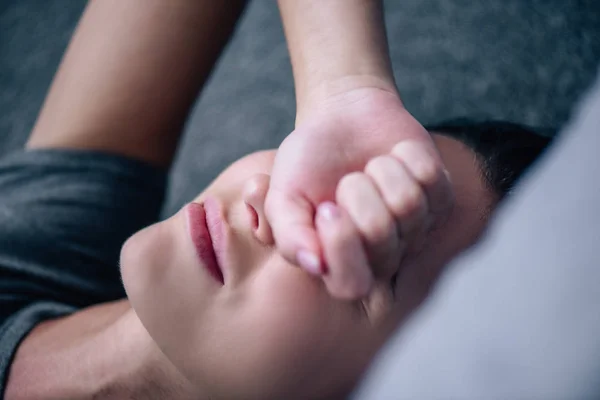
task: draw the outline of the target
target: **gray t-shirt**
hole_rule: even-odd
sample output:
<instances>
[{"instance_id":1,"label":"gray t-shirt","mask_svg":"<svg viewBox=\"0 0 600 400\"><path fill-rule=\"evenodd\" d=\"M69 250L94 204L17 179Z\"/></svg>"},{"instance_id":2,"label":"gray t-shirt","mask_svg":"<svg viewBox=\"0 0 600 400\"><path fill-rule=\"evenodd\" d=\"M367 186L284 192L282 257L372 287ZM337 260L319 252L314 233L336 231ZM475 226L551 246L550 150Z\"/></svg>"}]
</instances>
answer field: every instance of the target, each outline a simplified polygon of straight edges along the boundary
<instances>
[{"instance_id":1,"label":"gray t-shirt","mask_svg":"<svg viewBox=\"0 0 600 400\"><path fill-rule=\"evenodd\" d=\"M134 232L158 220L165 192L166 172L134 160L101 152L56 149L20 151L0 159L0 399L4 390L11 362L19 344L30 330L39 322L71 313L85 307L126 297L119 275L118 261L121 245Z\"/></svg>"}]
</instances>

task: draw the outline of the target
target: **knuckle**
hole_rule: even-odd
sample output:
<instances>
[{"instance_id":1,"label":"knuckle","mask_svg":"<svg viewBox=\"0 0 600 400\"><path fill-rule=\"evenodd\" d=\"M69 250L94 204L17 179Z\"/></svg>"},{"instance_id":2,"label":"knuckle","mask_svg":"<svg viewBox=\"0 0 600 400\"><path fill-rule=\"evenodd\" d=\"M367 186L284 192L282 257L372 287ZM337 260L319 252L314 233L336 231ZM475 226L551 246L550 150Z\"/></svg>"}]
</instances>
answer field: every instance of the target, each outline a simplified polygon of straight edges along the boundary
<instances>
[{"instance_id":1,"label":"knuckle","mask_svg":"<svg viewBox=\"0 0 600 400\"><path fill-rule=\"evenodd\" d=\"M386 241L395 228L392 220L391 219L379 217L379 216L372 215L367 217L362 228L363 233L369 242L376 243L380 243Z\"/></svg>"},{"instance_id":2,"label":"knuckle","mask_svg":"<svg viewBox=\"0 0 600 400\"><path fill-rule=\"evenodd\" d=\"M407 146L407 142L405 141L401 141L393 146L391 153L401 158Z\"/></svg>"},{"instance_id":3,"label":"knuckle","mask_svg":"<svg viewBox=\"0 0 600 400\"><path fill-rule=\"evenodd\" d=\"M397 198L392 203L392 208L396 217L405 217L419 211L423 208L424 200L423 194L420 188L416 185L411 186L397 192Z\"/></svg>"},{"instance_id":4,"label":"knuckle","mask_svg":"<svg viewBox=\"0 0 600 400\"><path fill-rule=\"evenodd\" d=\"M364 174L360 172L353 172L348 174L341 178L337 186L336 191L336 198L338 201L343 198L346 194L350 192L362 182L364 178Z\"/></svg>"},{"instance_id":5,"label":"knuckle","mask_svg":"<svg viewBox=\"0 0 600 400\"><path fill-rule=\"evenodd\" d=\"M410 171L416 180L425 185L431 185L442 179L444 168L441 161L438 156L421 144L410 141L405 141L395 145L392 150L392 154L401 161Z\"/></svg>"},{"instance_id":6,"label":"knuckle","mask_svg":"<svg viewBox=\"0 0 600 400\"><path fill-rule=\"evenodd\" d=\"M440 163L430 158L426 160L424 159L414 165L412 169L416 179L421 182L427 185L431 185L437 182L443 173L443 169Z\"/></svg>"},{"instance_id":7,"label":"knuckle","mask_svg":"<svg viewBox=\"0 0 600 400\"><path fill-rule=\"evenodd\" d=\"M387 156L378 156L378 157L371 159L366 165L364 169L365 173L369 175L373 175L377 174L385 169L390 160Z\"/></svg>"}]
</instances>

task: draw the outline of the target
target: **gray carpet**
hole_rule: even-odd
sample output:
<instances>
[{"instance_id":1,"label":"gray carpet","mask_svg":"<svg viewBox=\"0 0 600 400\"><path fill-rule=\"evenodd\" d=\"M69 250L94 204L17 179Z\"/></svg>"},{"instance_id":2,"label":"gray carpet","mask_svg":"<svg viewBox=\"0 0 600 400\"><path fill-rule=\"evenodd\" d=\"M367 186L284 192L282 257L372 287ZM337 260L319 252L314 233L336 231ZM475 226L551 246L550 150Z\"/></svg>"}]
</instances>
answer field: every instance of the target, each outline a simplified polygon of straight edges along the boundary
<instances>
[{"instance_id":1,"label":"gray carpet","mask_svg":"<svg viewBox=\"0 0 600 400\"><path fill-rule=\"evenodd\" d=\"M388 0L386 4L386 16L391 50L397 81L406 105L420 121L426 124L453 117L494 118L547 127L560 127L568 118L573 104L595 77L600 60L600 2L596 0ZM231 161L253 150L276 146L292 128L295 108L290 64L277 9L273 0L253 0L235 36L202 95L190 120L173 173L165 212L170 213L198 193L214 175ZM24 144L70 35L84 6L84 1L66 0L0 0L0 155Z\"/></svg>"}]
</instances>

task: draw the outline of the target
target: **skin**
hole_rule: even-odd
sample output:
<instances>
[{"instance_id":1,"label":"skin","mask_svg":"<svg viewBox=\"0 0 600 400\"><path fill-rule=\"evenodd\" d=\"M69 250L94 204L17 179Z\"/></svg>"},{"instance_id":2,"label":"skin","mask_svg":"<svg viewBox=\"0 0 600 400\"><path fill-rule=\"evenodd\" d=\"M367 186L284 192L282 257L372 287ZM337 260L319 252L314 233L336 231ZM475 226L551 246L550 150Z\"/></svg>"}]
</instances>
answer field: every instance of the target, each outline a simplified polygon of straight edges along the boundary
<instances>
[{"instance_id":1,"label":"skin","mask_svg":"<svg viewBox=\"0 0 600 400\"><path fill-rule=\"evenodd\" d=\"M389 235L374 241L368 229L343 230L357 222L351 210L334 224L313 223L312 217L323 201L335 201L340 178L364 169L372 158L386 154L400 141L409 139L420 143L425 156L417 163L432 173L416 176L410 185L419 184L430 209L444 209L451 196L439 157L423 127L405 109L396 90L387 51L380 0L279 0L279 4L293 65L297 100L297 127L279 150L265 208L278 250L289 263L297 264L296 253L303 246L315 251L329 270L321 282L330 295L339 299L358 298L380 278L392 272L386 263L372 264L383 269L371 270L371 254L401 257L400 247L379 251L389 243ZM93 150L123 155L165 168L171 165L188 112L212 69L244 7L245 1L180 0L176 1L144 0L91 0L64 57L26 147L34 149L48 148ZM40 323L23 339L11 364L5 398L54 398L58 399L113 398L197 398L194 390L156 345L126 300L86 308L66 317ZM343 257L352 243L366 239L364 248L354 248L364 262L358 264L346 263ZM427 226L425 217L414 210L399 220L398 225ZM414 170L415 161L395 153L408 170ZM344 245L335 239L337 230L346 232ZM321 183L323 160L330 180ZM335 152L353 157L330 158ZM396 212L386 216L398 220Z\"/></svg>"},{"instance_id":2,"label":"skin","mask_svg":"<svg viewBox=\"0 0 600 400\"><path fill-rule=\"evenodd\" d=\"M273 234L264 213L264 204L276 151L258 152L243 158L226 169L192 202L201 203L207 201L219 204L228 242L224 266L225 282L223 286L204 269L189 236L185 208L166 220L146 228L132 236L123 247L121 255L122 278L131 304L147 331L174 366L194 385L201 398L222 399L335 398L347 394L376 351L394 327L408 315L425 297L439 271L451 258L474 242L485 226L487 211L493 202L493 197L483 183L474 154L461 143L446 137L434 135L435 142L453 177L453 187L457 194L457 205L448 219L428 234L420 249L404 263L394 287L389 276L377 277L368 296L356 301L344 301L329 295L323 280L294 267L277 252L273 244Z\"/></svg>"},{"instance_id":3,"label":"skin","mask_svg":"<svg viewBox=\"0 0 600 400\"><path fill-rule=\"evenodd\" d=\"M372 275L389 271L372 271L368 263L359 261L391 240L367 240L363 255L349 262L338 264L343 249L334 250L321 241L311 217L321 202L334 201L337 182L347 174L362 170L373 157L387 153L399 142L411 140L420 157L400 156L406 168L411 171L429 205L427 213L411 212L405 216L415 226L424 228L426 219L444 219L452 208L452 194L439 156L425 129L406 110L396 89L387 47L381 0L278 0L291 58L297 101L296 128L280 146L266 205L266 212L280 253L290 262L308 267L326 263L335 273L326 285L332 295L342 298L363 296L373 283ZM162 166L170 166L188 112L215 63L245 5L245 1L180 0L168 2L156 0L90 1L58 72L27 146L31 148L63 147L114 152ZM401 258L398 247L388 246L386 252ZM302 250L309 257L297 258Z\"/></svg>"},{"instance_id":4,"label":"skin","mask_svg":"<svg viewBox=\"0 0 600 400\"><path fill-rule=\"evenodd\" d=\"M332 272L325 284L330 294L341 299L358 299L370 291L377 275L387 275L391 272L388 263L370 263L373 254L401 260L411 248L418 247L420 238L430 229L450 216L454 201L452 189L441 158L427 131L405 108L396 87L388 50L381 0L278 0L290 54L296 91L296 126L278 149L266 202L266 216L272 228L278 251L289 261L311 272L328 270ZM380 234L381 226L371 232L358 225L355 235L348 234L349 229L341 226L335 229L345 233L346 243L361 241L365 246L354 250L354 257L346 257L351 246L327 243L327 234L315 222L313 216L323 204L338 203L341 179L346 179L368 188L367 177L354 174L362 171L372 179L377 173L365 167L376 157L386 155L392 150L393 155L410 176L410 181L404 180L421 205L394 211L392 217L405 229L402 246L398 246L390 223L385 224L388 232ZM350 219L356 222L358 217L348 210ZM349 226L341 216L340 225Z\"/></svg>"},{"instance_id":5,"label":"skin","mask_svg":"<svg viewBox=\"0 0 600 400\"><path fill-rule=\"evenodd\" d=\"M100 0L89 2L61 63L27 143L28 149L65 149L98 151L129 157L163 168L170 167L189 111L229 38L246 3L241 0L216 1L212 0ZM4 395L4 399L118 399L191 398L184 381L154 344L126 300L100 304L80 310L70 316L41 322L22 341L12 361Z\"/></svg>"}]
</instances>

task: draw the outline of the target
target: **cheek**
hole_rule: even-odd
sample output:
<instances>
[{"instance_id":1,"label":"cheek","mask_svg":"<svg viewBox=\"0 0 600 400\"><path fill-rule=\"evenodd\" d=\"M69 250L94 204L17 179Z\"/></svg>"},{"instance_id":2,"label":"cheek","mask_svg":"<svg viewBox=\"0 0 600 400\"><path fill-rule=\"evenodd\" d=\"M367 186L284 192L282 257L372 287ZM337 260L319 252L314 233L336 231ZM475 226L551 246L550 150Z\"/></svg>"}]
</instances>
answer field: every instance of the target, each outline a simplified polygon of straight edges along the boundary
<instances>
[{"instance_id":1,"label":"cheek","mask_svg":"<svg viewBox=\"0 0 600 400\"><path fill-rule=\"evenodd\" d=\"M307 389L321 393L329 391L351 381L362 365L361 345L365 345L360 337L365 331L364 320L360 319L358 310L351 304L334 300L328 295L321 282L309 276L304 272L274 257L260 272L252 284L253 299L248 305L249 321L253 321L255 332L252 338L256 352L253 364L255 368L263 367L264 377L277 376L277 381L287 387L286 393L303 393L303 398L312 398L315 393L306 393Z\"/></svg>"},{"instance_id":2,"label":"cheek","mask_svg":"<svg viewBox=\"0 0 600 400\"><path fill-rule=\"evenodd\" d=\"M254 281L252 290L255 295L249 311L268 329L268 335L274 340L280 343L279 347L300 353L307 349L314 349L322 346L322 342L326 341L339 321L334 320L340 314L329 298L324 294L318 283L301 271L287 265L268 265Z\"/></svg>"},{"instance_id":3,"label":"cheek","mask_svg":"<svg viewBox=\"0 0 600 400\"><path fill-rule=\"evenodd\" d=\"M270 365L279 371L287 370L296 372L296 377L301 376L300 372L316 368L327 345L338 332L336 327L341 321L336 321L340 313L315 281L301 271L283 263L271 261L260 270L250 282L251 294L243 308L247 324L253 327L250 340L256 345L256 362L264 366Z\"/></svg>"},{"instance_id":4,"label":"cheek","mask_svg":"<svg viewBox=\"0 0 600 400\"><path fill-rule=\"evenodd\" d=\"M250 277L242 289L244 297L230 313L231 317L229 332L219 338L219 345L230 349L235 357L231 359L232 365L222 364L222 371L228 379L230 388L233 382L251 392L255 391L253 398L291 398L291 393L303 398L314 398L313 390L321 392L326 388L339 386L334 380L339 380L339 355L351 350L347 344L354 328L347 305L332 301L319 284L303 272L274 257Z\"/></svg>"}]
</instances>

